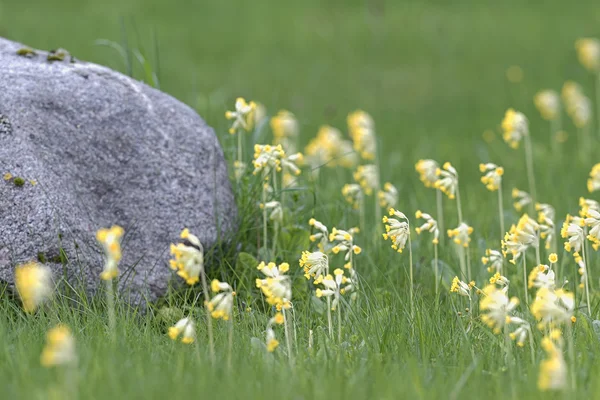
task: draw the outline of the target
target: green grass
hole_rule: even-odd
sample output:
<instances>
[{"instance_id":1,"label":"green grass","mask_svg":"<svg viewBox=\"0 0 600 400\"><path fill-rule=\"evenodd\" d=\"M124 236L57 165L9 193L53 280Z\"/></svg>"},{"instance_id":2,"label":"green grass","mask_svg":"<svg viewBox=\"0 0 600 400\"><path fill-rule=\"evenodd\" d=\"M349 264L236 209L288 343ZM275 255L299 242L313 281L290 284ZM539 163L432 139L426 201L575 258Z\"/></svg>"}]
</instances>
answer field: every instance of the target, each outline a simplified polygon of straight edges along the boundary
<instances>
[{"instance_id":1,"label":"green grass","mask_svg":"<svg viewBox=\"0 0 600 400\"><path fill-rule=\"evenodd\" d=\"M578 158L575 130L570 123L565 126L570 135L560 157L551 157L547 124L540 119L531 101L537 89L560 88L567 78L584 83L587 95L595 101L591 78L577 62L573 42L580 36L600 36L600 8L595 2L521 1L325 1L307 0L302 2L244 1L195 2L182 0L31 1L7 0L0 1L0 35L43 49L65 48L78 57L126 71L126 66L113 50L93 44L100 38L122 43L124 36L149 59L162 89L194 107L217 131L230 160L234 159L235 141L226 134L227 124L222 115L238 95L264 102L272 116L280 107L292 110L301 122L301 142L306 144L324 122L345 129L346 114L359 107L373 114L379 137L383 181L391 181L400 189L400 209L412 218L416 209L435 212L435 193L422 187L413 169L419 157L451 161L459 169L465 219L475 228L471 252L479 286L488 277L478 261L486 247L499 247L495 197L479 183L478 163L491 161L505 166L505 209L507 222L515 222L519 216L510 206L508 190L512 187L527 188L523 153L510 150L498 137L489 144L481 139L485 129L497 130L505 109L511 106L523 111L531 121L539 200L554 205L560 220L566 212L575 213L590 167ZM348 228L358 222L341 197L340 188L351 179L350 172L325 170L316 184L306 183L289 197L286 233L282 236L277 259L292 264L297 330L294 369L288 367L281 327L276 329L282 345L271 358L251 344L254 337L264 341L264 329L270 313L254 286L257 270L228 256L210 274L236 284L240 308L235 317L234 368L226 369L226 328L216 322L218 365L212 369L206 353L206 333L201 310L189 310L194 293L172 293L151 312L139 316L120 303L117 324L119 341L110 345L104 302L67 292L35 315L24 315L12 297L3 295L0 312L0 384L7 398L61 398L61 371L46 370L38 364L46 330L59 320L73 327L79 352L78 389L81 398L180 398L217 395L224 398L459 398L508 398L513 387L519 398L542 398L536 387L541 335L536 332L536 363L530 363L528 349L514 349L515 364L507 370L501 341L476 319L467 333L468 320L454 313L468 306L463 298L443 294L436 304L431 269L432 250L426 238L414 236L417 315L413 325L408 317L408 254L398 255L367 229L355 239L365 250L356 260L363 284L359 302L344 307L343 344L327 339L326 318L312 300L310 290L296 262L307 245L307 221L312 215L332 227ZM580 309L575 327L578 398L593 398L599 389L598 336L592 324L598 317L599 298L595 292L591 319ZM256 207L258 182L249 177L237 191L242 218L239 237L242 250L255 255L260 216ZM164 332L177 318L157 311L167 303L181 312L192 311L197 318L200 360L192 348L171 342ZM504 71L513 64L524 70L523 82L508 83ZM459 264L451 248L442 246L440 257L451 269ZM522 279L515 267L509 273L512 294L520 294ZM455 225L454 203L445 201L446 227ZM595 290L599 289L598 255L593 254L591 266ZM575 265L559 253L570 275L569 289L575 285ZM315 332L313 351L307 349L309 328ZM143 79L147 72L137 63L133 74ZM270 141L270 133L265 131L259 141ZM527 316L523 303L517 310ZM248 313L242 303L253 307Z\"/></svg>"}]
</instances>

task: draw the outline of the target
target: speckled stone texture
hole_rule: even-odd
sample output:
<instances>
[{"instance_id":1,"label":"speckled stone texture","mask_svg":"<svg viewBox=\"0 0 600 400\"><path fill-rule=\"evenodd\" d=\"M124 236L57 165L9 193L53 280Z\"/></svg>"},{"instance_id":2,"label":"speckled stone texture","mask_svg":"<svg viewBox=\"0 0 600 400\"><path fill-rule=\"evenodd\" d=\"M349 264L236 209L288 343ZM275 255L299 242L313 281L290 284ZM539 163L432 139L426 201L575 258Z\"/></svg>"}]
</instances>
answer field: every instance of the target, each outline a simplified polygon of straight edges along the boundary
<instances>
[{"instance_id":1,"label":"speckled stone texture","mask_svg":"<svg viewBox=\"0 0 600 400\"><path fill-rule=\"evenodd\" d=\"M99 275L103 267L103 257L95 239L96 229L117 224L125 229L119 286L122 294L134 304L144 304L164 294L172 271L168 268L169 244L176 241L181 230L186 227L199 236L207 249L235 229L236 209L222 150L213 131L192 109L168 95L105 67L76 60L67 54L63 61L49 61L47 52L35 50L35 54L17 55L23 45L0 38L0 280L13 284L14 265L41 257L52 268L56 282L66 275L72 285L84 285L90 293L100 286ZM15 185L15 179L6 180L1 178L6 172L26 180L22 187Z\"/></svg>"}]
</instances>

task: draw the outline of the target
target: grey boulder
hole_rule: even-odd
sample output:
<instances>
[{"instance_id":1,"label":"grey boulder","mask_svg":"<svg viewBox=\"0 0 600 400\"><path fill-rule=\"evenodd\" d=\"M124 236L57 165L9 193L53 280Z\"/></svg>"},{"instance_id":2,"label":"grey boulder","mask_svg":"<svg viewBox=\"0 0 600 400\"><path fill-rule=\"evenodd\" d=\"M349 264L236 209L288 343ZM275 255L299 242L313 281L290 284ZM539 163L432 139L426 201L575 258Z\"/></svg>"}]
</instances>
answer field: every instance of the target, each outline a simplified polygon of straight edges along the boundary
<instances>
[{"instance_id":1,"label":"grey boulder","mask_svg":"<svg viewBox=\"0 0 600 400\"><path fill-rule=\"evenodd\" d=\"M98 229L116 224L125 228L119 289L133 304L143 304L164 294L172 273L168 266L169 244L176 241L181 230L186 226L209 248L234 231L236 222L236 207L222 150L213 130L189 107L168 95L105 67L77 60L62 50L54 52L33 51L20 44L0 38L0 280L13 284L15 265L38 258L51 267L56 281L64 277L72 285L94 292L101 283L99 275L103 268L103 256L94 236Z\"/></svg>"}]
</instances>

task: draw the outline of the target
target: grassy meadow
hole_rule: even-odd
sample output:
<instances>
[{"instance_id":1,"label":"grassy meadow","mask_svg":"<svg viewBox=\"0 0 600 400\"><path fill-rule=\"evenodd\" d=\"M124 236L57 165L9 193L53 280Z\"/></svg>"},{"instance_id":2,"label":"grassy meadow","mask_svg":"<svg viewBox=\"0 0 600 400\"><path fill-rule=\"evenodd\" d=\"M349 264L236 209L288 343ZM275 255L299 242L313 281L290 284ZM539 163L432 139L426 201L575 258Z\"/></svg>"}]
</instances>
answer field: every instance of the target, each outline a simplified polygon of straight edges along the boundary
<instances>
[{"instance_id":1,"label":"grassy meadow","mask_svg":"<svg viewBox=\"0 0 600 400\"><path fill-rule=\"evenodd\" d=\"M237 138L227 133L231 123L224 116L239 96L262 103L271 117L283 108L293 112L299 123L298 147L301 152L324 123L339 128L347 139L347 115L359 108L374 118L381 183L391 182L399 192L396 208L410 218L414 277L414 314L411 310L408 248L400 255L380 236L384 226L376 217L374 195L366 198L365 226L353 238L363 251L353 257L359 284L355 301L342 295L341 341L337 335L337 310L333 317L335 335L329 336L325 301L314 296L316 285L307 281L298 262L304 250L316 251L308 221L314 217L330 228L349 229L360 224L359 214L343 199L342 186L353 181L353 169L322 167L315 179L305 165L296 187L273 193L275 199L285 193L284 214L275 254L264 261L289 262L292 281L293 322L289 327L293 350L288 355L282 326L274 327L280 346L271 354L264 349L266 324L274 314L254 282L260 275L253 257L265 258L260 248L262 231L261 178L248 173L238 182L231 175L239 206L240 228L234 239L244 256L226 254L207 274L235 287L231 367L227 365L228 323L213 320L217 363L210 363L204 309L194 300L201 285L167 295L147 313L139 314L116 301L116 341L111 341L104 297L88 298L71 289L54 294L52 301L33 314L23 313L19 299L5 292L0 301L0 380L6 398L182 398L217 395L222 398L342 399L457 398L599 398L600 350L600 256L593 250L588 253L590 313L579 286L578 267L558 234L566 214L578 214L580 196L600 200L598 193L589 193L585 185L600 148L595 77L579 63L574 43L580 37L600 37L600 5L592 1L461 1L309 0L294 2L257 1L121 0L0 0L0 36L42 49L67 48L76 58L106 65L146 81L155 73L154 85L193 107L216 130L231 166L237 156ZM575 293L575 324L563 327L564 357L569 372L567 388L546 393L537 389L541 363L548 357L541 344L548 331L538 330L524 300L522 266L504 262L510 295L522 300L512 314L532 324L533 355L528 337L524 347L508 345L484 323L475 290L472 299L449 292L453 276L461 274L459 255L445 231L440 232L439 261L443 283L438 296L435 291L431 235L415 233L417 209L437 217L435 189L423 187L414 165L420 159L449 160L459 173L463 220L474 228L469 247L473 280L483 289L491 275L480 261L487 248L501 249L497 197L480 182L479 164L491 162L505 167L502 177L505 231L522 216L512 205L511 188L529 191L524 146L514 151L502 139L501 121L510 106L528 116L538 201L554 206L558 256L556 286ZM581 135L566 112L562 111L563 140L558 144L534 104L534 95L543 88L560 92L566 80L578 81L592 105L589 146L582 146ZM39 362L47 331L60 321L70 327L76 339L77 367L44 368ZM197 340L192 346L170 340L167 329L187 314L196 319ZM244 161L251 161L253 143L272 143L273 137L268 122L245 136ZM99 40L108 40L137 51L148 60L147 69L134 59L129 62ZM443 196L444 228L457 227L456 201ZM343 255L330 254L330 270L344 266ZM526 251L528 273L537 263L534 250ZM541 244L542 263L549 256Z\"/></svg>"}]
</instances>

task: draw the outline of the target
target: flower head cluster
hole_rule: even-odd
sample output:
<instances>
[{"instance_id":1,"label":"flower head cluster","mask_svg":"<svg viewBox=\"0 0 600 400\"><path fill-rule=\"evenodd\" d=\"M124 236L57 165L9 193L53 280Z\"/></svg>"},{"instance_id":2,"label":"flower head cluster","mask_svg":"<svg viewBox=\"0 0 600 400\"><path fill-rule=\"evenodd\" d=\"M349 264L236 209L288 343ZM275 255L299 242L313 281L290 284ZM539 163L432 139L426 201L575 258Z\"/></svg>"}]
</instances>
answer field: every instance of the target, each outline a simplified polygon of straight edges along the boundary
<instances>
[{"instance_id":1,"label":"flower head cluster","mask_svg":"<svg viewBox=\"0 0 600 400\"><path fill-rule=\"evenodd\" d=\"M424 183L425 187L434 187L435 183L438 179L438 176L436 172L439 168L438 162L430 159L421 159L416 163L415 168L419 175L419 179Z\"/></svg>"},{"instance_id":2,"label":"flower head cluster","mask_svg":"<svg viewBox=\"0 0 600 400\"><path fill-rule=\"evenodd\" d=\"M256 268L267 278L261 279L256 279L256 287L261 289L266 298L267 303L274 306L279 310L282 308L291 308L291 297L292 295L290 278L284 274L289 271L289 263L283 263L278 266L273 262L266 264L262 261Z\"/></svg>"},{"instance_id":3,"label":"flower head cluster","mask_svg":"<svg viewBox=\"0 0 600 400\"><path fill-rule=\"evenodd\" d=\"M256 175L260 172L264 176L273 170L278 172L282 170L281 166L282 160L285 156L285 152L282 146L280 145L273 146L268 144L264 145L255 144L254 149L254 156L253 165L254 167L253 174Z\"/></svg>"},{"instance_id":4,"label":"flower head cluster","mask_svg":"<svg viewBox=\"0 0 600 400\"><path fill-rule=\"evenodd\" d=\"M418 209L415 215L417 219L424 219L425 223L419 227L415 228L416 233L419 234L423 231L427 231L433 234L432 244L439 244L439 231L437 221L429 214L423 213Z\"/></svg>"},{"instance_id":5,"label":"flower head cluster","mask_svg":"<svg viewBox=\"0 0 600 400\"><path fill-rule=\"evenodd\" d=\"M471 292L473 287L475 287L475 282L473 281L467 284L466 282L462 281L456 276L452 280L450 291L452 293L456 293L459 295L471 298Z\"/></svg>"},{"instance_id":6,"label":"flower head cluster","mask_svg":"<svg viewBox=\"0 0 600 400\"><path fill-rule=\"evenodd\" d=\"M185 228L180 235L182 242L177 244L171 244L170 248L170 252L173 257L169 262L170 268L178 273L177 274L185 280L188 285L193 285L199 281L200 273L203 273L204 264L203 249L202 245L198 237L192 234Z\"/></svg>"},{"instance_id":7,"label":"flower head cluster","mask_svg":"<svg viewBox=\"0 0 600 400\"><path fill-rule=\"evenodd\" d=\"M334 227L331 232L329 236L329 241L334 244L332 251L335 255L341 252L345 253L344 259L346 263L344 267L348 269L352 269L353 267L351 262L351 258L352 254L357 255L362 252L362 248L354 244L354 233L358 232L358 228L353 228L347 231L345 230L339 230Z\"/></svg>"},{"instance_id":8,"label":"flower head cluster","mask_svg":"<svg viewBox=\"0 0 600 400\"><path fill-rule=\"evenodd\" d=\"M480 309L484 312L481 317L482 321L497 334L501 332L508 318L510 322L509 315L515 308L519 304L519 300L515 297L513 297L509 300L507 293L508 289L508 285L498 289L493 283L485 287L482 291L483 295L480 301Z\"/></svg>"},{"instance_id":9,"label":"flower head cluster","mask_svg":"<svg viewBox=\"0 0 600 400\"><path fill-rule=\"evenodd\" d=\"M512 225L510 229L506 234L502 243L503 253L505 257L510 253L512 256L511 263L515 264L517 259L530 247L539 247L539 241L538 236L539 228L539 224L525 213L519 220L517 225Z\"/></svg>"},{"instance_id":10,"label":"flower head cluster","mask_svg":"<svg viewBox=\"0 0 600 400\"><path fill-rule=\"evenodd\" d=\"M364 193L368 196L372 195L374 190L379 187L379 180L378 171L376 165L373 164L359 165L353 175L354 179L363 189Z\"/></svg>"},{"instance_id":11,"label":"flower head cluster","mask_svg":"<svg viewBox=\"0 0 600 400\"><path fill-rule=\"evenodd\" d=\"M541 346L546 353L547 358L540 362L540 368L537 385L541 391L554 390L560 390L567 387L567 367L562 352L563 342L560 330L554 328L548 335L542 339Z\"/></svg>"},{"instance_id":12,"label":"flower head cluster","mask_svg":"<svg viewBox=\"0 0 600 400\"><path fill-rule=\"evenodd\" d=\"M600 73L600 40L593 38L581 38L576 41L575 45L580 63L587 69L592 72L596 73Z\"/></svg>"},{"instance_id":13,"label":"flower head cluster","mask_svg":"<svg viewBox=\"0 0 600 400\"><path fill-rule=\"evenodd\" d=\"M529 275L528 280L528 288L541 288L543 287L551 289L555 289L555 274L553 270L547 265L541 264L532 269Z\"/></svg>"},{"instance_id":14,"label":"flower head cluster","mask_svg":"<svg viewBox=\"0 0 600 400\"><path fill-rule=\"evenodd\" d=\"M230 320L232 316L233 299L235 295L232 287L228 284L215 279L211 283L211 289L213 293L217 293L207 304L207 308L213 318L218 319L222 319L225 321Z\"/></svg>"},{"instance_id":15,"label":"flower head cluster","mask_svg":"<svg viewBox=\"0 0 600 400\"><path fill-rule=\"evenodd\" d=\"M520 212L524 209L523 208L532 203L532 199L530 195L530 194L524 191L520 190L516 188L513 188L512 193L512 197L514 201L513 206L514 207L516 211Z\"/></svg>"},{"instance_id":16,"label":"flower head cluster","mask_svg":"<svg viewBox=\"0 0 600 400\"><path fill-rule=\"evenodd\" d=\"M383 187L383 190L378 191L378 198L380 206L385 209L396 207L398 200L398 191L395 186L390 183L391 182L386 182Z\"/></svg>"},{"instance_id":17,"label":"flower head cluster","mask_svg":"<svg viewBox=\"0 0 600 400\"><path fill-rule=\"evenodd\" d=\"M473 232L473 228L465 223L461 222L457 228L453 229L449 229L447 232L449 238L453 239L453 242L459 246L468 247L471 240L470 236Z\"/></svg>"},{"instance_id":18,"label":"flower head cluster","mask_svg":"<svg viewBox=\"0 0 600 400\"><path fill-rule=\"evenodd\" d=\"M523 138L529 135L529 130L528 121L525 115L511 108L506 111L505 116L502 122L503 138L506 143L513 149L517 149Z\"/></svg>"},{"instance_id":19,"label":"flower head cluster","mask_svg":"<svg viewBox=\"0 0 600 400\"><path fill-rule=\"evenodd\" d=\"M364 160L375 160L377 148L374 122L371 116L363 110L358 110L348 115L347 122L350 136L353 140L354 148L361 156Z\"/></svg>"},{"instance_id":20,"label":"flower head cluster","mask_svg":"<svg viewBox=\"0 0 600 400\"><path fill-rule=\"evenodd\" d=\"M513 325L518 325L514 331L509 334L510 339L516 341L517 346L523 347L526 339L528 335L531 336L531 327L529 323L523 319L518 317L512 316L507 316L507 323Z\"/></svg>"},{"instance_id":21,"label":"flower head cluster","mask_svg":"<svg viewBox=\"0 0 600 400\"><path fill-rule=\"evenodd\" d=\"M168 329L168 336L173 340L177 340L181 335L181 342L185 344L190 344L194 342L196 337L195 322L189 317L180 320L173 326Z\"/></svg>"},{"instance_id":22,"label":"flower head cluster","mask_svg":"<svg viewBox=\"0 0 600 400\"><path fill-rule=\"evenodd\" d=\"M503 256L501 252L497 250L489 249L485 249L485 255L481 259L483 265L487 266L487 271L491 273L498 273L502 270L503 262Z\"/></svg>"},{"instance_id":23,"label":"flower head cluster","mask_svg":"<svg viewBox=\"0 0 600 400\"><path fill-rule=\"evenodd\" d=\"M551 205L547 204L540 203L536 203L535 208L538 213L537 220L539 224L540 234L540 238L545 241L545 248L549 250L551 246L554 239L555 231L555 226L554 222L555 216L555 210Z\"/></svg>"},{"instance_id":24,"label":"flower head cluster","mask_svg":"<svg viewBox=\"0 0 600 400\"><path fill-rule=\"evenodd\" d=\"M331 309L336 310L340 300L341 295L352 292L355 290L352 279L344 276L344 270L339 268L334 271L334 276L327 274L319 283L325 288L321 289L319 287L316 291L316 295L318 298L325 297L333 297L333 300L331 304Z\"/></svg>"},{"instance_id":25,"label":"flower head cluster","mask_svg":"<svg viewBox=\"0 0 600 400\"><path fill-rule=\"evenodd\" d=\"M353 184L347 184L343 186L342 190L342 194L347 202L351 205L354 210L359 210L364 203L364 196L362 187L359 184L355 183Z\"/></svg>"},{"instance_id":26,"label":"flower head cluster","mask_svg":"<svg viewBox=\"0 0 600 400\"><path fill-rule=\"evenodd\" d=\"M390 240L392 243L391 247L395 250L401 253L405 247L410 235L409 222L408 218L403 213L390 207L389 212L390 217L386 216L383 217L383 221L386 231L383 235L384 240ZM396 218L389 218L394 217Z\"/></svg>"},{"instance_id":27,"label":"flower head cluster","mask_svg":"<svg viewBox=\"0 0 600 400\"><path fill-rule=\"evenodd\" d=\"M329 269L328 256L320 251L314 252L303 251L301 259L299 261L299 265L303 268L306 279L314 278L315 281L319 281L321 277L329 273Z\"/></svg>"},{"instance_id":28,"label":"flower head cluster","mask_svg":"<svg viewBox=\"0 0 600 400\"><path fill-rule=\"evenodd\" d=\"M504 174L504 169L492 163L487 163L485 164L480 164L479 168L482 173L485 173L485 175L481 177L481 181L486 187L490 191L497 191L500 187L502 179L502 175Z\"/></svg>"},{"instance_id":29,"label":"flower head cluster","mask_svg":"<svg viewBox=\"0 0 600 400\"><path fill-rule=\"evenodd\" d=\"M586 217L584 221L586 225L590 228L588 232L587 239L592 242L592 247L597 251L600 247L600 212L591 208L586 211Z\"/></svg>"},{"instance_id":30,"label":"flower head cluster","mask_svg":"<svg viewBox=\"0 0 600 400\"><path fill-rule=\"evenodd\" d=\"M123 228L115 225L108 229L101 229L97 231L96 238L98 242L102 245L105 255L105 264L104 269L100 275L101 279L106 280L111 280L117 277L119 273L118 264L122 256L120 243L124 232Z\"/></svg>"},{"instance_id":31,"label":"flower head cluster","mask_svg":"<svg viewBox=\"0 0 600 400\"><path fill-rule=\"evenodd\" d=\"M341 166L345 168L353 168L357 163L357 156L353 149L352 142L348 140L343 139L341 132L337 129L326 125L320 127L316 137L310 141L305 150L306 158L309 165L315 170L325 165L331 167Z\"/></svg>"},{"instance_id":32,"label":"flower head cluster","mask_svg":"<svg viewBox=\"0 0 600 400\"><path fill-rule=\"evenodd\" d=\"M456 191L458 187L458 174L456 169L452 166L450 162L445 162L442 169L438 168L435 171L437 178L434 184L434 188L438 189L448 196L450 199L454 199L456 195Z\"/></svg>"},{"instance_id":33,"label":"flower head cluster","mask_svg":"<svg viewBox=\"0 0 600 400\"><path fill-rule=\"evenodd\" d=\"M289 183L290 178L300 175L301 171L298 165L301 165L304 159L303 154L299 152L292 154L288 155L286 152L281 159L281 163L282 167L285 172L284 177Z\"/></svg>"},{"instance_id":34,"label":"flower head cluster","mask_svg":"<svg viewBox=\"0 0 600 400\"><path fill-rule=\"evenodd\" d=\"M281 144L285 150L294 153L296 150L296 143L299 131L298 122L293 113L286 110L280 110L276 116L272 117L270 123L274 138L274 144Z\"/></svg>"},{"instance_id":35,"label":"flower head cluster","mask_svg":"<svg viewBox=\"0 0 600 400\"><path fill-rule=\"evenodd\" d=\"M77 358L75 344L75 340L69 328L64 325L57 325L46 333L46 345L42 352L40 361L44 367L48 367L72 364L77 363Z\"/></svg>"},{"instance_id":36,"label":"flower head cluster","mask_svg":"<svg viewBox=\"0 0 600 400\"><path fill-rule=\"evenodd\" d=\"M17 266L15 270L15 285L18 293L21 299L24 311L29 313L33 312L42 304L49 299L53 292L52 275L50 269L45 265L34 262L30 262L25 264Z\"/></svg>"},{"instance_id":37,"label":"flower head cluster","mask_svg":"<svg viewBox=\"0 0 600 400\"><path fill-rule=\"evenodd\" d=\"M495 284L501 287L507 287L510 283L509 279L504 276L499 273L501 272L496 272L491 278L490 276L489 283L491 284Z\"/></svg>"},{"instance_id":38,"label":"flower head cluster","mask_svg":"<svg viewBox=\"0 0 600 400\"><path fill-rule=\"evenodd\" d=\"M534 103L543 118L548 121L557 119L561 110L560 98L557 92L553 90L544 90L537 93L534 98Z\"/></svg>"},{"instance_id":39,"label":"flower head cluster","mask_svg":"<svg viewBox=\"0 0 600 400\"><path fill-rule=\"evenodd\" d=\"M536 297L530 308L531 312L535 318L539 321L538 326L541 330L547 327L553 328L564 324L573 322L573 313L575 305L573 293L569 293L562 289L554 290L546 287L542 287L536 292Z\"/></svg>"},{"instance_id":40,"label":"flower head cluster","mask_svg":"<svg viewBox=\"0 0 600 400\"><path fill-rule=\"evenodd\" d=\"M242 130L248 131L252 130L254 117L253 115L256 105L254 102L247 103L245 99L241 97L236 99L234 111L226 111L225 116L228 120L233 120L232 126L230 128L228 133L233 134Z\"/></svg>"},{"instance_id":41,"label":"flower head cluster","mask_svg":"<svg viewBox=\"0 0 600 400\"><path fill-rule=\"evenodd\" d=\"M268 201L270 202L260 204L260 209L267 209L269 221L270 220L281 224L283 220L283 209L281 203L278 201Z\"/></svg>"},{"instance_id":42,"label":"flower head cluster","mask_svg":"<svg viewBox=\"0 0 600 400\"><path fill-rule=\"evenodd\" d=\"M568 80L563 86L562 95L563 100L567 112L577 127L582 128L589 124L592 114L592 107L590 99L585 96L582 89L578 84Z\"/></svg>"},{"instance_id":43,"label":"flower head cluster","mask_svg":"<svg viewBox=\"0 0 600 400\"><path fill-rule=\"evenodd\" d=\"M317 220L312 217L309 221L310 226L316 229L316 233L310 235L309 240L312 242L319 242L318 247L320 251L325 251L325 248L329 242L328 243L329 235L328 228L324 224Z\"/></svg>"},{"instance_id":44,"label":"flower head cluster","mask_svg":"<svg viewBox=\"0 0 600 400\"><path fill-rule=\"evenodd\" d=\"M567 240L564 245L565 250L569 251L569 252L573 250L578 253L580 252L584 243L585 239L585 234L583 228L585 225L585 221L583 218L569 215L568 214L565 220L561 229L561 237Z\"/></svg>"},{"instance_id":45,"label":"flower head cluster","mask_svg":"<svg viewBox=\"0 0 600 400\"><path fill-rule=\"evenodd\" d=\"M589 192L591 193L600 190L600 163L598 163L593 166L590 172L589 177L587 181L587 187Z\"/></svg>"},{"instance_id":46,"label":"flower head cluster","mask_svg":"<svg viewBox=\"0 0 600 400\"><path fill-rule=\"evenodd\" d=\"M268 352L273 352L279 346L279 342L276 338L275 333L273 327L275 325L281 325L285 323L285 319L282 313L278 312L270 319L267 325L266 334L266 348Z\"/></svg>"}]
</instances>

